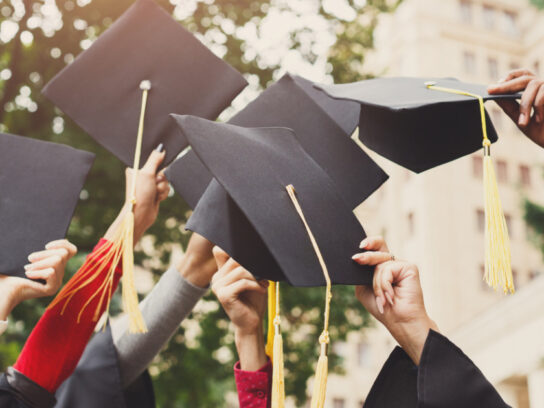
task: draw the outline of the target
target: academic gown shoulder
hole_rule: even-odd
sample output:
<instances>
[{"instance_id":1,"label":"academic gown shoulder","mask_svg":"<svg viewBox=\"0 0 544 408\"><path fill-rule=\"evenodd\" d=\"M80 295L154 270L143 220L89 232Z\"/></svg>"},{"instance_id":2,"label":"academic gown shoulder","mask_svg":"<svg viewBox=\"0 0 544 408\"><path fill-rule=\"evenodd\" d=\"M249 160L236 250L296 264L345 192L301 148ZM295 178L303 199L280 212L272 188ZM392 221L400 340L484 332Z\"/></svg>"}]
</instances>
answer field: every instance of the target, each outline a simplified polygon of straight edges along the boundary
<instances>
[{"instance_id":1,"label":"academic gown shoulder","mask_svg":"<svg viewBox=\"0 0 544 408\"><path fill-rule=\"evenodd\" d=\"M53 408L55 404L55 397L46 390L41 387L10 366L5 373L0 376L0 408Z\"/></svg>"},{"instance_id":2,"label":"academic gown shoulder","mask_svg":"<svg viewBox=\"0 0 544 408\"><path fill-rule=\"evenodd\" d=\"M415 365L404 351L398 346L390 355L377 378L364 404L364 408L510 408L478 368L474 364L456 345L440 334L431 330L426 340L422 354L419 366Z\"/></svg>"},{"instance_id":3,"label":"academic gown shoulder","mask_svg":"<svg viewBox=\"0 0 544 408\"><path fill-rule=\"evenodd\" d=\"M56 393L57 402L55 408L147 408L155 408L155 399L151 379L147 371L126 389L122 388L121 376L118 361L117 352L113 343L110 326L105 330L94 335L87 347L75 371L61 386Z\"/></svg>"}]
</instances>

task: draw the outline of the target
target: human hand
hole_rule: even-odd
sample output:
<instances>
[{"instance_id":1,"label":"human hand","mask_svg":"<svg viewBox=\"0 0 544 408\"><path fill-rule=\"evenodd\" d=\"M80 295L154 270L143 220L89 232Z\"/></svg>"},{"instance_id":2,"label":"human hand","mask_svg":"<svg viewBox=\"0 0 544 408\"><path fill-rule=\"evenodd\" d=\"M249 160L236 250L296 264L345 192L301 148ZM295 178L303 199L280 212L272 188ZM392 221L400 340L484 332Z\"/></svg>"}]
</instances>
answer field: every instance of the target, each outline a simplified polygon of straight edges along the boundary
<instances>
[{"instance_id":1,"label":"human hand","mask_svg":"<svg viewBox=\"0 0 544 408\"><path fill-rule=\"evenodd\" d=\"M266 364L267 360L264 345L264 337L262 332L264 315L267 305L267 289L268 282L259 282L246 270L219 248L214 246L213 253L219 269L212 279L212 290L217 297L235 327L235 340L242 370L256 371Z\"/></svg>"},{"instance_id":2,"label":"human hand","mask_svg":"<svg viewBox=\"0 0 544 408\"><path fill-rule=\"evenodd\" d=\"M544 148L544 80L538 78L531 71L524 69L512 70L504 79L495 84L489 86L488 90L489 94L506 94L515 93L523 91L522 97L520 103L513 100L500 100L495 101L516 124L520 130L534 142Z\"/></svg>"},{"instance_id":3,"label":"human hand","mask_svg":"<svg viewBox=\"0 0 544 408\"><path fill-rule=\"evenodd\" d=\"M197 233L193 233L188 244L184 255L177 266L177 268L182 277L197 286L203 288L209 285L214 274L217 270L217 264L212 251L214 245L208 240Z\"/></svg>"},{"instance_id":4,"label":"human hand","mask_svg":"<svg viewBox=\"0 0 544 408\"><path fill-rule=\"evenodd\" d=\"M56 293L62 284L62 280L64 275L66 264L77 252L77 248L70 242L64 239L62 240L52 241L45 246L45 250L30 254L28 258L30 263L25 266L25 274L30 279L0 275L0 320L5 320L15 306L24 301L29 299L50 296ZM34 280L43 280L45 283L38 282Z\"/></svg>"},{"instance_id":5,"label":"human hand","mask_svg":"<svg viewBox=\"0 0 544 408\"><path fill-rule=\"evenodd\" d=\"M368 251L357 255L352 258L361 265L376 265L372 288L367 286L357 286L355 290L357 298L370 313L387 328L416 364L418 364L429 329L438 330L435 323L431 320L426 311L417 266L405 261L394 260L383 238L379 237L368 237L361 244L361 248Z\"/></svg>"}]
</instances>

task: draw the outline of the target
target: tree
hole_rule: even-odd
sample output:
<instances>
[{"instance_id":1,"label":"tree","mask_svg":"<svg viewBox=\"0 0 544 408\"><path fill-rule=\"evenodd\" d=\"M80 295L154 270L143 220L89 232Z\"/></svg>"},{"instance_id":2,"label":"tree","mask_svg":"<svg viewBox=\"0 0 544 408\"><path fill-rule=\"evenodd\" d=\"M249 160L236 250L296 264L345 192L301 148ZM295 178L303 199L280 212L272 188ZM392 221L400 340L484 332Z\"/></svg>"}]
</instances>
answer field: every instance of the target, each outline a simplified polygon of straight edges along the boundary
<instances>
[{"instance_id":1,"label":"tree","mask_svg":"<svg viewBox=\"0 0 544 408\"><path fill-rule=\"evenodd\" d=\"M0 5L0 40L3 44L0 51L0 130L27 136L66 144L96 153L97 157L67 236L80 248L80 256L69 264L68 277L74 272L113 219L123 200L123 165L88 136L41 95L40 90L49 79L96 39L134 0L1 0ZM285 56L294 53L309 66L323 64L323 70L340 83L364 78L361 68L365 53L373 44L373 31L380 13L393 10L400 1L368 0L318 1L295 2L286 0L156 0L216 53L245 75L250 81L253 92L266 87L280 72ZM185 406L224 407L224 392L233 389L232 370L235 354L227 317L212 297L208 296L204 303L205 307L188 319L151 369L160 406L167 408ZM321 328L324 291L318 288L301 290L286 288L281 292L286 332L285 340L287 381L287 393L296 397L298 406L306 400L306 382L313 372L318 353L317 337ZM137 262L157 274L164 270L172 247L178 244L185 245L189 235L182 230L188 215L188 206L175 195L162 205L159 219L149 232L154 244L153 253L137 252ZM4 367L13 361L49 299L27 303L18 307L12 318L16 322L0 341L0 364ZM367 325L368 316L355 301L351 287L334 288L331 335L334 341L343 340L348 331ZM289 16L294 22L274 59L271 52L259 48L258 40L266 35L263 26L273 24L279 29L284 20L273 21L273 15ZM331 348L331 371L340 371L340 362ZM288 334L299 331L305 329L304 341L296 341ZM332 37L328 52L323 50L324 36ZM303 18L310 18L311 24L302 24Z\"/></svg>"}]
</instances>

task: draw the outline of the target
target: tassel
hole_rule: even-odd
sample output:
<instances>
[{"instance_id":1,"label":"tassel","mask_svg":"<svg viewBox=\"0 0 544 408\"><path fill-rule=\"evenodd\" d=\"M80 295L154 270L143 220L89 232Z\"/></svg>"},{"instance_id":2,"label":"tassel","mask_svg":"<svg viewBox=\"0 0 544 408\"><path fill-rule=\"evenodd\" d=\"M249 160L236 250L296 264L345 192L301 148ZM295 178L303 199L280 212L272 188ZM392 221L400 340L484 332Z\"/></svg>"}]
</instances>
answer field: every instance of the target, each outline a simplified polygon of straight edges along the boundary
<instances>
[{"instance_id":1,"label":"tassel","mask_svg":"<svg viewBox=\"0 0 544 408\"><path fill-rule=\"evenodd\" d=\"M283 341L280 328L281 321L279 313L279 282L278 282L270 286L275 286L274 293L274 297L275 303L274 307L275 311L275 316L273 320L273 361L272 390L271 408L284 408L285 402L284 368L283 345Z\"/></svg>"},{"instance_id":2,"label":"tassel","mask_svg":"<svg viewBox=\"0 0 544 408\"><path fill-rule=\"evenodd\" d=\"M267 355L272 362L273 358L274 336L275 331L274 327L274 321L276 314L276 286L275 282L269 281L268 292L268 309L267 332L267 342L265 347L265 351Z\"/></svg>"},{"instance_id":3,"label":"tassel","mask_svg":"<svg viewBox=\"0 0 544 408\"><path fill-rule=\"evenodd\" d=\"M332 285L329 273L322 255L316 240L306 220L302 209L298 201L294 187L289 184L286 188L290 198L296 210L306 229L308 235L321 267L326 283L326 290L324 320L324 328L319 340L321 346L320 351L320 356L318 360L314 382L314 387L311 402L311 408L323 408L325 402L328 373L328 362L327 351L330 340L328 329L330 316L330 305L332 298Z\"/></svg>"},{"instance_id":4,"label":"tassel","mask_svg":"<svg viewBox=\"0 0 544 408\"><path fill-rule=\"evenodd\" d=\"M485 228L485 282L496 290L500 286L505 294L509 292L513 294L515 291L511 266L511 258L509 237L507 225L499 196L496 177L492 161L489 152L490 148L489 145L484 145L484 182L485 216L486 221Z\"/></svg>"},{"instance_id":5,"label":"tassel","mask_svg":"<svg viewBox=\"0 0 544 408\"><path fill-rule=\"evenodd\" d=\"M501 203L493 165L490 154L491 143L488 137L484 102L483 98L479 95L464 91L436 86L436 82L428 82L424 85L429 89L472 97L478 99L483 137L484 165L484 177L485 227L485 282L496 290L501 287L505 294L515 292L511 264L510 241L506 222Z\"/></svg>"},{"instance_id":6,"label":"tassel","mask_svg":"<svg viewBox=\"0 0 544 408\"><path fill-rule=\"evenodd\" d=\"M129 207L113 237L110 245L106 245L94 254L91 255L78 272L79 278L73 280L66 285L47 308L52 308L63 301L65 301L60 313L63 314L71 299L79 290L98 278L102 275L107 265L111 265L103 283L95 293L87 300L78 316L78 324L83 313L92 300L99 296L99 301L93 316L93 321L99 321L99 312L104 301L108 302L105 313L109 315L109 308L112 295L113 280L116 267L122 258L123 269L122 286L122 295L123 307L129 318L129 332L134 333L146 333L147 329L139 307L139 303L134 281L134 257L133 253L134 217L133 209L136 202L135 196L140 159L143 134L145 112L147 104L148 93L151 88L150 82L144 79L139 86L142 91L142 99L135 153ZM103 258L101 264L95 260ZM104 320L104 328L108 320Z\"/></svg>"}]
</instances>

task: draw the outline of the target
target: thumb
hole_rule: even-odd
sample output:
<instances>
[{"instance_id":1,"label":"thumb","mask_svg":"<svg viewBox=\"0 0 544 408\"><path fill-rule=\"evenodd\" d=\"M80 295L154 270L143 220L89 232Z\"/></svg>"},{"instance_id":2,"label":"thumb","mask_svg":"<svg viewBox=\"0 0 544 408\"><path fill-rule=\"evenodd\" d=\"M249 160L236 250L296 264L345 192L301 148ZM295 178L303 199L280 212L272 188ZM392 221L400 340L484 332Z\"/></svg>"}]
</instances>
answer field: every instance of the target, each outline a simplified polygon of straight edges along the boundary
<instances>
[{"instance_id":1,"label":"thumb","mask_svg":"<svg viewBox=\"0 0 544 408\"><path fill-rule=\"evenodd\" d=\"M162 143L158 148L152 151L146 162L142 168L142 170L152 174L156 174L161 164L164 160L165 156L165 152L162 148Z\"/></svg>"},{"instance_id":2,"label":"thumb","mask_svg":"<svg viewBox=\"0 0 544 408\"><path fill-rule=\"evenodd\" d=\"M217 264L218 269L221 269L226 262L230 259L230 256L223 250L219 247L218 246L214 246L213 251L212 249L213 255Z\"/></svg>"},{"instance_id":3,"label":"thumb","mask_svg":"<svg viewBox=\"0 0 544 408\"><path fill-rule=\"evenodd\" d=\"M514 100L508 100L500 99L495 101L508 116L517 124L518 122L519 117L520 113L520 106L518 102Z\"/></svg>"}]
</instances>

